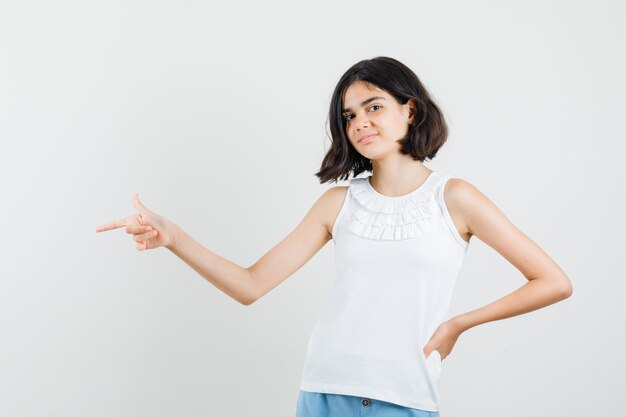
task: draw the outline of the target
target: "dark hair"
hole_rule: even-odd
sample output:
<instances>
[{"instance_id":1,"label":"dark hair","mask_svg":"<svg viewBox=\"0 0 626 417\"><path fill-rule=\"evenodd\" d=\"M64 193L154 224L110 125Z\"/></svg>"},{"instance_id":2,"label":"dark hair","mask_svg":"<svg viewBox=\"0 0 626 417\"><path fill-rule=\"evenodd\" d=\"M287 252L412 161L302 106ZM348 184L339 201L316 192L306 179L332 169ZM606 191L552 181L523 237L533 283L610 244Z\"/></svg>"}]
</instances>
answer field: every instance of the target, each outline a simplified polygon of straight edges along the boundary
<instances>
[{"instance_id":1,"label":"dark hair","mask_svg":"<svg viewBox=\"0 0 626 417\"><path fill-rule=\"evenodd\" d=\"M354 82L359 80L385 91L394 97L399 104L406 104L408 100L413 100L417 106L413 122L410 126L406 137L397 141L401 144L400 152L422 162L435 157L439 148L446 142L448 131L443 114L431 98L428 92L414 72L402 63L392 58L380 56L374 58L360 61L347 70L336 85L331 101L327 122L330 126L331 138L331 146L324 158L319 172L315 174L323 183L340 179L347 180L351 173L356 176L365 171L372 171L372 162L364 157L352 146L346 134L346 121L342 115L342 102L345 91Z\"/></svg>"}]
</instances>

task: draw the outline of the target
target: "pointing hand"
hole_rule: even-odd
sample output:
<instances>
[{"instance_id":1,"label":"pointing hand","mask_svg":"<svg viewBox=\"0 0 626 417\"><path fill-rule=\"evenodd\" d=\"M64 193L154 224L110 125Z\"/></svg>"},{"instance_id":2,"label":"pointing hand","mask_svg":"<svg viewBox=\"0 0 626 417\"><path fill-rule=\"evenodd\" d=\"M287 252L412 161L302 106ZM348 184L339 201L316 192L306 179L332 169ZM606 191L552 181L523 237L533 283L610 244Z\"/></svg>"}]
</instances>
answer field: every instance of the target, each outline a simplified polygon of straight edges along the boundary
<instances>
[{"instance_id":1,"label":"pointing hand","mask_svg":"<svg viewBox=\"0 0 626 417\"><path fill-rule=\"evenodd\" d=\"M136 243L136 249L142 251L148 249L154 249L162 246L170 248L173 245L176 225L165 218L147 209L140 201L136 193L132 200L133 205L139 213L122 219L117 220L101 225L96 228L96 232L101 232L116 229L124 226L126 233L132 234Z\"/></svg>"}]
</instances>

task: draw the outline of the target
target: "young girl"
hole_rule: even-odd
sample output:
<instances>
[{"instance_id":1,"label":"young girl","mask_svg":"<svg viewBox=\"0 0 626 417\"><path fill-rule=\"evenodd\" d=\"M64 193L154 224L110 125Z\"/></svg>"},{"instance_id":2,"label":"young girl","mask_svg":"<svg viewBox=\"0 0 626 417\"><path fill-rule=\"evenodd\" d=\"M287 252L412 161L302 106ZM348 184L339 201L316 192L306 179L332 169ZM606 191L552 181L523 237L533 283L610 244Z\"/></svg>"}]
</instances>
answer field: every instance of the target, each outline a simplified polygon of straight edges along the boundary
<instances>
[{"instance_id":1,"label":"young girl","mask_svg":"<svg viewBox=\"0 0 626 417\"><path fill-rule=\"evenodd\" d=\"M408 416L439 416L438 385L442 362L450 353L461 333L476 325L533 311L571 296L572 283L558 265L526 235L516 228L487 197L469 182L428 168L423 161L434 158L448 136L444 117L416 75L399 61L384 56L358 62L341 77L333 93L329 116L332 144L317 175L322 183L350 178L348 186L332 186L315 202L295 230L247 269L205 249L174 223L146 208L135 194L133 202L138 214L97 227L97 232L123 227L134 238L138 251L165 246L224 293L247 306L258 300L299 269L332 238L335 245L336 283L327 306L309 338L295 417ZM471 236L477 237L502 255L528 279L527 283L512 293L488 305L444 321ZM355 178L365 171L369 176Z\"/></svg>"}]
</instances>

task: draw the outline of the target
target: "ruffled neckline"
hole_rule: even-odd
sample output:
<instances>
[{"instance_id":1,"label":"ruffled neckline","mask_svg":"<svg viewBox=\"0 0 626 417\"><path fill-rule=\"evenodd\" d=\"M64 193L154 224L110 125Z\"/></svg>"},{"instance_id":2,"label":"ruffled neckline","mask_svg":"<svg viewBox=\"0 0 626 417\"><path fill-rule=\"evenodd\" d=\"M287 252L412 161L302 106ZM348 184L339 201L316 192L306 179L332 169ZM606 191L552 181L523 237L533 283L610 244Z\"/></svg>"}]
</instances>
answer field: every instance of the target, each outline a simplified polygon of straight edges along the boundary
<instances>
[{"instance_id":1,"label":"ruffled neckline","mask_svg":"<svg viewBox=\"0 0 626 417\"><path fill-rule=\"evenodd\" d=\"M429 231L432 224L431 218L430 203L435 197L434 188L443 175L433 170L419 187L405 195L399 196L387 196L375 191L370 182L371 176L360 178L355 178L350 181L350 192L357 206L352 212L348 228L352 233L365 238L377 240L403 240L413 238Z\"/></svg>"}]
</instances>

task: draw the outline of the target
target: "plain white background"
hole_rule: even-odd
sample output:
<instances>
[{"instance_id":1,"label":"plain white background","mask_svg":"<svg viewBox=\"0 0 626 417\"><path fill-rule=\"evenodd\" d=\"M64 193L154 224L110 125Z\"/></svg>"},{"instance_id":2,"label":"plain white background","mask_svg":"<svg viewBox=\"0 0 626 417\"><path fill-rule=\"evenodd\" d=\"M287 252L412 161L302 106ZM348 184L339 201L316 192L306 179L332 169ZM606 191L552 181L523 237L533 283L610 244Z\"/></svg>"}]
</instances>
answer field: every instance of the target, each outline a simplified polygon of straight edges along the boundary
<instances>
[{"instance_id":1,"label":"plain white background","mask_svg":"<svg viewBox=\"0 0 626 417\"><path fill-rule=\"evenodd\" d=\"M443 110L450 127L449 140L429 166L470 181L559 263L573 281L574 295L565 301L528 314L475 327L462 334L450 356L444 360L441 381L441 416L561 416L614 415L624 408L623 376L626 372L624 326L624 181L626 73L624 3L619 1L327 2L282 1L218 3L196 1L0 1L0 233L0 416L294 416L307 339L329 295L334 279L332 241L295 274L249 308L242 306L206 281L165 248L140 253L124 230L95 234L96 225L136 213L130 201L136 191L147 207L177 223L210 250L243 266L251 265L295 227L312 204L331 184L320 185L314 175L329 145L325 124L332 90L343 72L357 61L381 55L397 58L416 72ZM525 277L491 248L473 237L448 317L483 306L525 284Z\"/></svg>"}]
</instances>

